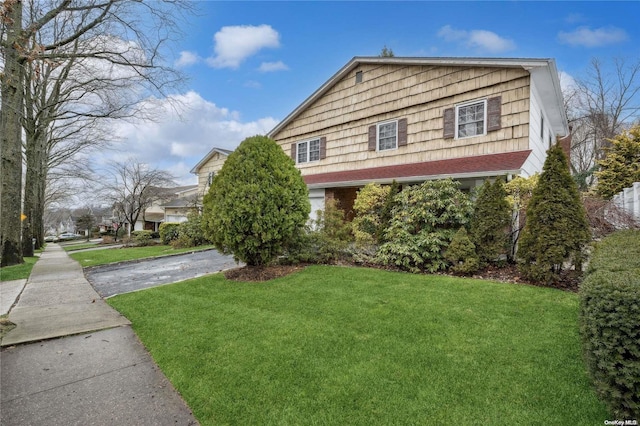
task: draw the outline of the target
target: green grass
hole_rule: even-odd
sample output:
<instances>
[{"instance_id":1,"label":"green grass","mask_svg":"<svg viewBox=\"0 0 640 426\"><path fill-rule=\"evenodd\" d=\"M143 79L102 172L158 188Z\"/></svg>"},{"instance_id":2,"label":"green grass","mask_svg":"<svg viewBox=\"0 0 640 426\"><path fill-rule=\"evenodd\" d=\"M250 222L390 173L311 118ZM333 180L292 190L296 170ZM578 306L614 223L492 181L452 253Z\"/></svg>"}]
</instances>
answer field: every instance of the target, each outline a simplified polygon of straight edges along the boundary
<instances>
[{"instance_id":1,"label":"green grass","mask_svg":"<svg viewBox=\"0 0 640 426\"><path fill-rule=\"evenodd\" d=\"M179 249L174 249L170 246L164 245L155 245L157 246L137 247L111 248L109 249L70 253L70 257L79 262L82 267L96 266L111 263L134 260L190 252L212 248L212 246L204 246Z\"/></svg>"},{"instance_id":2,"label":"green grass","mask_svg":"<svg viewBox=\"0 0 640 426\"><path fill-rule=\"evenodd\" d=\"M60 245L64 250L68 252L71 251L83 250L83 249L99 247L99 244L94 242L90 242L88 243L84 243L64 244L60 244Z\"/></svg>"},{"instance_id":3,"label":"green grass","mask_svg":"<svg viewBox=\"0 0 640 426\"><path fill-rule=\"evenodd\" d=\"M22 264L16 265L0 268L0 281L9 281L23 279L28 279L34 264L35 264L39 257L24 257L24 263Z\"/></svg>"},{"instance_id":4,"label":"green grass","mask_svg":"<svg viewBox=\"0 0 640 426\"><path fill-rule=\"evenodd\" d=\"M609 415L590 387L582 360L577 321L578 302L577 295L550 289L439 276L414 275L359 268L315 266L293 275L262 284L229 282L220 274L111 298L108 302L132 321L134 329L165 373L187 402L202 425L225 424L272 424L283 425L328 424L344 425L411 424L595 424L601 424Z\"/></svg>"}]
</instances>

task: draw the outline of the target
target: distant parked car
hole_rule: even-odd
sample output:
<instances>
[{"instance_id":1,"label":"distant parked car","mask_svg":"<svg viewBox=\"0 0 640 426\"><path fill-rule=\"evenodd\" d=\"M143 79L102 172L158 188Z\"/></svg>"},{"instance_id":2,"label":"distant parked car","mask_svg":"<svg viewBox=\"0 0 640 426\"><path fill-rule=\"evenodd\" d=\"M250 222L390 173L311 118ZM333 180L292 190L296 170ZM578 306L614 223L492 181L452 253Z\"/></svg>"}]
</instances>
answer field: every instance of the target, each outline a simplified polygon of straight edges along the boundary
<instances>
[{"instance_id":1,"label":"distant parked car","mask_svg":"<svg viewBox=\"0 0 640 426\"><path fill-rule=\"evenodd\" d=\"M45 242L58 242L59 240L57 236L53 235L46 235L44 239Z\"/></svg>"},{"instance_id":2,"label":"distant parked car","mask_svg":"<svg viewBox=\"0 0 640 426\"><path fill-rule=\"evenodd\" d=\"M71 233L63 233L58 236L59 241L67 241L77 239L82 237L83 236Z\"/></svg>"}]
</instances>

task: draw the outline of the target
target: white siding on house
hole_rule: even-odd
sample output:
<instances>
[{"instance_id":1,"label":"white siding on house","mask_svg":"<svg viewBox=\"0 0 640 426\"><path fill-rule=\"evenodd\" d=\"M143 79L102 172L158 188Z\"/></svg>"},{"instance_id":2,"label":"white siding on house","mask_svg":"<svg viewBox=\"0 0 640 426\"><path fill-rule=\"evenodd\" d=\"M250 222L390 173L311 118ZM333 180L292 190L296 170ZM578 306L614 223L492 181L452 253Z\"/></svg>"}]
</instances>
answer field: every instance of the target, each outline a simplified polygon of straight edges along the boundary
<instances>
[{"instance_id":1,"label":"white siding on house","mask_svg":"<svg viewBox=\"0 0 640 426\"><path fill-rule=\"evenodd\" d=\"M551 121L546 111L544 111L534 80L532 81L530 94L529 143L529 148L533 151L523 166L522 176L527 177L532 175L537 171L541 171L546 157L546 152L549 147L549 135L551 135L553 143L555 140L555 135L550 125ZM541 139L541 131L542 119L544 122L544 133Z\"/></svg>"}]
</instances>

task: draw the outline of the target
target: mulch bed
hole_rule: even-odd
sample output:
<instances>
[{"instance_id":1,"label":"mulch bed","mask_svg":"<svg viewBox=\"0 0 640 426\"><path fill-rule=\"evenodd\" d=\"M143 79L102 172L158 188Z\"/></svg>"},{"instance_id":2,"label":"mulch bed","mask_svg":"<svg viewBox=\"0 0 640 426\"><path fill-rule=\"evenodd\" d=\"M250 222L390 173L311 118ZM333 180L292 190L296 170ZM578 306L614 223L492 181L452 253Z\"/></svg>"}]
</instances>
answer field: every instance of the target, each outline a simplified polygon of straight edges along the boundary
<instances>
[{"instance_id":1,"label":"mulch bed","mask_svg":"<svg viewBox=\"0 0 640 426\"><path fill-rule=\"evenodd\" d=\"M572 292L577 292L580 284L580 277L572 271L565 271L562 275L560 281L550 284L533 283L528 281L521 277L516 265L509 265L502 267L489 267L472 275L471 278L481 279L525 285L533 285L543 287L549 287ZM290 265L248 266L231 269L224 272L224 275L227 279L240 282L263 282L282 277L300 271L308 265L302 264L297 265ZM393 268L382 267L379 265L365 265L380 269L397 270ZM341 265L354 266L362 266L364 265L347 264L341 263ZM451 275L446 273L441 273L444 275Z\"/></svg>"},{"instance_id":2,"label":"mulch bed","mask_svg":"<svg viewBox=\"0 0 640 426\"><path fill-rule=\"evenodd\" d=\"M262 282L282 277L304 269L305 265L273 265L269 266L247 266L224 271L224 276L229 280L247 282Z\"/></svg>"}]
</instances>

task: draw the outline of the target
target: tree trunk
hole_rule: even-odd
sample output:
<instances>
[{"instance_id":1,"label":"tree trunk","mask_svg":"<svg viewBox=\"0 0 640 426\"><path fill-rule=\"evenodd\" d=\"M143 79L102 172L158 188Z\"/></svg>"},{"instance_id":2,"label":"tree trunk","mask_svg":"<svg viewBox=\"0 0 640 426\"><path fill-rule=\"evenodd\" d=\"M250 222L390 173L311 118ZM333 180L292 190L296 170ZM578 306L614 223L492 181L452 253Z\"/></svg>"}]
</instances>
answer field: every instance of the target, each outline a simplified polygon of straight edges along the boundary
<instances>
[{"instance_id":1,"label":"tree trunk","mask_svg":"<svg viewBox=\"0 0 640 426\"><path fill-rule=\"evenodd\" d=\"M8 266L23 263L21 244L21 202L22 180L22 144L21 137L22 131L21 124L24 84L22 62L20 54L17 47L21 45L22 29L22 2L18 0L13 2L5 2L4 7L6 14L3 18L6 31L6 38L3 42L4 64L4 72L1 77L1 92L2 100L0 112L0 125L1 169L0 173L1 187L0 206L1 210L0 219L0 238L1 244L0 251L0 266Z\"/></svg>"},{"instance_id":2,"label":"tree trunk","mask_svg":"<svg viewBox=\"0 0 640 426\"><path fill-rule=\"evenodd\" d=\"M36 213L37 187L37 171L38 165L37 156L37 152L34 139L27 134L25 155L26 157L26 171L23 206L23 212L26 217L22 221L22 252L24 257L34 257L34 244L32 243L34 236L34 221Z\"/></svg>"}]
</instances>

